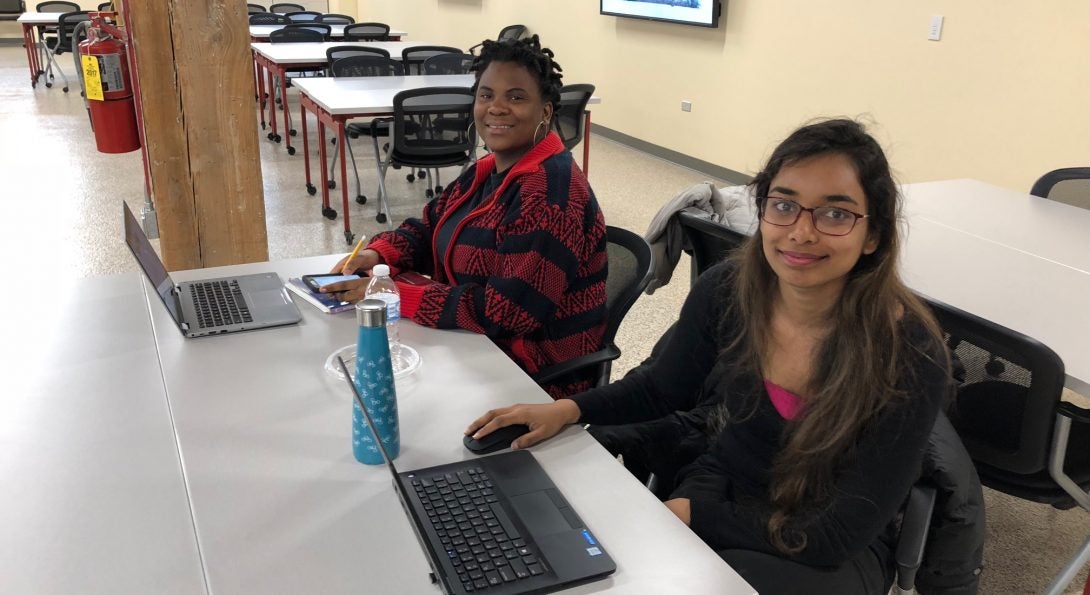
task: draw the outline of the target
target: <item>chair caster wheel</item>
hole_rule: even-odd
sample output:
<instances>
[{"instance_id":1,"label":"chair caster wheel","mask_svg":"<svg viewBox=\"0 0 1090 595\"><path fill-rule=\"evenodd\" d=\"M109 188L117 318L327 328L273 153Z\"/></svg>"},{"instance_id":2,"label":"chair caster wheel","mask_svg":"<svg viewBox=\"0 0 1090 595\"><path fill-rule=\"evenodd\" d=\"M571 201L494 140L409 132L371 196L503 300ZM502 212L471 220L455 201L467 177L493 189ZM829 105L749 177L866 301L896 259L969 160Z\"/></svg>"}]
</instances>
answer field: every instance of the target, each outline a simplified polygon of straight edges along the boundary
<instances>
[{"instance_id":1,"label":"chair caster wheel","mask_svg":"<svg viewBox=\"0 0 1090 595\"><path fill-rule=\"evenodd\" d=\"M385 223L387 220L387 215L384 213L378 213L376 216L376 221L380 223Z\"/></svg>"},{"instance_id":2,"label":"chair caster wheel","mask_svg":"<svg viewBox=\"0 0 1090 595\"><path fill-rule=\"evenodd\" d=\"M62 90L64 93L68 93L69 91L69 87L66 86L62 88Z\"/></svg>"},{"instance_id":3,"label":"chair caster wheel","mask_svg":"<svg viewBox=\"0 0 1090 595\"><path fill-rule=\"evenodd\" d=\"M289 131L289 135L294 137L295 136L297 135L297 130L295 129L290 129Z\"/></svg>"},{"instance_id":4,"label":"chair caster wheel","mask_svg":"<svg viewBox=\"0 0 1090 595\"><path fill-rule=\"evenodd\" d=\"M423 179L427 177L427 171L422 169L417 172L417 177L421 179Z\"/></svg>"},{"instance_id":5,"label":"chair caster wheel","mask_svg":"<svg viewBox=\"0 0 1090 595\"><path fill-rule=\"evenodd\" d=\"M336 181L332 180L328 180L327 185L328 189L335 189L336 187Z\"/></svg>"},{"instance_id":6,"label":"chair caster wheel","mask_svg":"<svg viewBox=\"0 0 1090 595\"><path fill-rule=\"evenodd\" d=\"M441 194L444 188L440 185L436 185L438 186L435 186L434 191L435 195L437 196Z\"/></svg>"},{"instance_id":7,"label":"chair caster wheel","mask_svg":"<svg viewBox=\"0 0 1090 595\"><path fill-rule=\"evenodd\" d=\"M408 174L406 177L407 181L411 183L415 181L416 178L414 174Z\"/></svg>"},{"instance_id":8,"label":"chair caster wheel","mask_svg":"<svg viewBox=\"0 0 1090 595\"><path fill-rule=\"evenodd\" d=\"M337 211L329 207L327 207L322 209L322 215L326 218L332 220L336 219L337 215Z\"/></svg>"},{"instance_id":9,"label":"chair caster wheel","mask_svg":"<svg viewBox=\"0 0 1090 595\"><path fill-rule=\"evenodd\" d=\"M289 155L295 155L296 151L295 147L293 146L287 146L287 151Z\"/></svg>"},{"instance_id":10,"label":"chair caster wheel","mask_svg":"<svg viewBox=\"0 0 1090 595\"><path fill-rule=\"evenodd\" d=\"M361 205L366 204L368 198L364 195L357 195L356 199L355 199L357 203Z\"/></svg>"},{"instance_id":11,"label":"chair caster wheel","mask_svg":"<svg viewBox=\"0 0 1090 595\"><path fill-rule=\"evenodd\" d=\"M266 136L268 140L273 141L275 140L275 134L271 132L268 132Z\"/></svg>"},{"instance_id":12,"label":"chair caster wheel","mask_svg":"<svg viewBox=\"0 0 1090 595\"><path fill-rule=\"evenodd\" d=\"M279 143L282 141L282 136L278 134L277 133L274 137L274 142Z\"/></svg>"},{"instance_id":13,"label":"chair caster wheel","mask_svg":"<svg viewBox=\"0 0 1090 595\"><path fill-rule=\"evenodd\" d=\"M434 194L432 189L429 188L425 190L425 197L429 199L433 198Z\"/></svg>"},{"instance_id":14,"label":"chair caster wheel","mask_svg":"<svg viewBox=\"0 0 1090 595\"><path fill-rule=\"evenodd\" d=\"M52 86L52 82L48 81L45 84L45 85L47 88L51 88Z\"/></svg>"},{"instance_id":15,"label":"chair caster wheel","mask_svg":"<svg viewBox=\"0 0 1090 595\"><path fill-rule=\"evenodd\" d=\"M315 195L317 190L315 185L311 184L307 183L309 184L306 184L306 189L309 195L313 196Z\"/></svg>"},{"instance_id":16,"label":"chair caster wheel","mask_svg":"<svg viewBox=\"0 0 1090 595\"><path fill-rule=\"evenodd\" d=\"M353 242L354 238L354 234L350 231L345 231L344 233L346 244L351 245Z\"/></svg>"}]
</instances>

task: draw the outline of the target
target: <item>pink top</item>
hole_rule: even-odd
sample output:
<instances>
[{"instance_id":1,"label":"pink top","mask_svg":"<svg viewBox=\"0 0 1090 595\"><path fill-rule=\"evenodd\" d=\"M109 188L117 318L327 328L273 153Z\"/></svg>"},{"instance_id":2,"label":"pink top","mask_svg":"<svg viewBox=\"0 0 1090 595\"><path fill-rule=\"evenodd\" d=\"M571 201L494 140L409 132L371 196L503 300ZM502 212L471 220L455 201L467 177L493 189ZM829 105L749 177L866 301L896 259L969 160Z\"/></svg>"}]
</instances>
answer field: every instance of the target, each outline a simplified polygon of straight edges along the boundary
<instances>
[{"instance_id":1,"label":"pink top","mask_svg":"<svg viewBox=\"0 0 1090 595\"><path fill-rule=\"evenodd\" d=\"M793 420L797 415L801 408L801 398L795 394L766 379L763 382L772 403L780 415L785 419L789 421Z\"/></svg>"}]
</instances>

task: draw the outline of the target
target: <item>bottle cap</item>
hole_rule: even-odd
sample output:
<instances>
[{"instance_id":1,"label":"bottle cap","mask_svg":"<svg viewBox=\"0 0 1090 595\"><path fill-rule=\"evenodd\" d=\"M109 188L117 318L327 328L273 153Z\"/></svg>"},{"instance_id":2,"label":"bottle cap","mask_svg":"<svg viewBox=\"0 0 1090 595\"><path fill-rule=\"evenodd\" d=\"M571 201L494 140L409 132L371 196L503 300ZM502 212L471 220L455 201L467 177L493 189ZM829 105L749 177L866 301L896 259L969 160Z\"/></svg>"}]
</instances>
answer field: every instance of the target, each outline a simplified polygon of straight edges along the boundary
<instances>
[{"instance_id":1,"label":"bottle cap","mask_svg":"<svg viewBox=\"0 0 1090 595\"><path fill-rule=\"evenodd\" d=\"M356 312L358 325L366 327L384 327L386 323L387 307L385 301L374 299L366 299L356 303Z\"/></svg>"},{"instance_id":2,"label":"bottle cap","mask_svg":"<svg viewBox=\"0 0 1090 595\"><path fill-rule=\"evenodd\" d=\"M377 277L386 276L390 276L390 269L388 265L384 264L376 264L372 269L372 276Z\"/></svg>"}]
</instances>

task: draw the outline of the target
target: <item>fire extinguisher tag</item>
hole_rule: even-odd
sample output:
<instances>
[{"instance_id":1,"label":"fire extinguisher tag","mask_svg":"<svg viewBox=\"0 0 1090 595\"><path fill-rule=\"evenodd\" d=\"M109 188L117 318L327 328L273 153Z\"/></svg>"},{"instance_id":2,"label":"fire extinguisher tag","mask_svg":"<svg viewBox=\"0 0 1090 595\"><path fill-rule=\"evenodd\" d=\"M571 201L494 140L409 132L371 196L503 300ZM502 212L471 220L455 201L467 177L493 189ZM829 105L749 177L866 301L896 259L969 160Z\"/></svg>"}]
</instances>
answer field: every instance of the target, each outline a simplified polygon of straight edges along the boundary
<instances>
[{"instance_id":1,"label":"fire extinguisher tag","mask_svg":"<svg viewBox=\"0 0 1090 595\"><path fill-rule=\"evenodd\" d=\"M86 98L94 100L105 101L104 92L116 92L125 90L125 84L122 71L121 56L117 54L104 54L102 55L82 55L81 59L83 67L86 90Z\"/></svg>"},{"instance_id":2,"label":"fire extinguisher tag","mask_svg":"<svg viewBox=\"0 0 1090 595\"><path fill-rule=\"evenodd\" d=\"M81 59L85 89L85 95L87 99L100 101L104 101L101 71L98 56L90 55L82 55Z\"/></svg>"}]
</instances>

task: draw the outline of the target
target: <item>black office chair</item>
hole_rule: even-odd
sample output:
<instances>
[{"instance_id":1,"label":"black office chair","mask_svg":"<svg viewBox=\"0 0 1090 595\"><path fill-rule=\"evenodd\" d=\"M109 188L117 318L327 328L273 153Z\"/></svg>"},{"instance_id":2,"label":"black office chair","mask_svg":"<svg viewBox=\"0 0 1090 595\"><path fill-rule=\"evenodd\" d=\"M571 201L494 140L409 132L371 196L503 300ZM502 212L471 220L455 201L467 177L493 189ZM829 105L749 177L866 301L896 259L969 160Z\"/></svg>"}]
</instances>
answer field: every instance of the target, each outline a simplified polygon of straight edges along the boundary
<instances>
[{"instance_id":1,"label":"black office chair","mask_svg":"<svg viewBox=\"0 0 1090 595\"><path fill-rule=\"evenodd\" d=\"M291 30L305 29L319 33L322 37L321 41L328 41L331 34L331 26L327 24L315 23L310 23L294 22L284 26L284 29Z\"/></svg>"},{"instance_id":2,"label":"black office chair","mask_svg":"<svg viewBox=\"0 0 1090 595\"><path fill-rule=\"evenodd\" d=\"M367 48L356 46L338 46L327 49L327 56L330 61L330 75L334 77L356 77L397 76L402 74L402 67L400 63L390 58L387 51L376 48ZM356 201L359 205L366 204L367 198L363 192L357 166L352 148L351 139L357 139L361 136L382 137L389 137L389 121L386 120L373 128L370 121L348 123L345 128L346 139L345 143L354 172L357 190ZM329 180L334 180L334 172L340 147L336 145L329 165L330 169ZM331 219L336 218L337 212L328 206L323 212L324 216Z\"/></svg>"},{"instance_id":3,"label":"black office chair","mask_svg":"<svg viewBox=\"0 0 1090 595\"><path fill-rule=\"evenodd\" d=\"M298 12L307 10L304 6L292 3L274 3L269 7L269 11L274 13L283 14L291 12Z\"/></svg>"},{"instance_id":4,"label":"black office chair","mask_svg":"<svg viewBox=\"0 0 1090 595\"><path fill-rule=\"evenodd\" d=\"M35 12L42 13L51 13L56 12L61 13L81 11L80 5L74 2L57 0L50 0L52 1L41 2L36 5Z\"/></svg>"},{"instance_id":5,"label":"black office chair","mask_svg":"<svg viewBox=\"0 0 1090 595\"><path fill-rule=\"evenodd\" d=\"M500 32L496 39L498 42L506 39L520 39L527 33L527 27L523 25L516 25L505 26ZM467 51L471 54L475 54L477 49L483 46L483 42L470 47Z\"/></svg>"},{"instance_id":6,"label":"black office chair","mask_svg":"<svg viewBox=\"0 0 1090 595\"><path fill-rule=\"evenodd\" d=\"M348 15L328 13L321 15L315 19L315 22L329 24L340 24L349 25L355 23L355 19Z\"/></svg>"},{"instance_id":7,"label":"black office chair","mask_svg":"<svg viewBox=\"0 0 1090 595\"><path fill-rule=\"evenodd\" d=\"M388 24L373 22L364 22L346 26L344 30L344 41L385 41L389 40L389 32L390 28Z\"/></svg>"},{"instance_id":8,"label":"black office chair","mask_svg":"<svg viewBox=\"0 0 1090 595\"><path fill-rule=\"evenodd\" d=\"M248 3L247 6L248 10L248 14L252 15L262 13L267 13L268 11L264 6L257 4L252 3Z\"/></svg>"},{"instance_id":9,"label":"black office chair","mask_svg":"<svg viewBox=\"0 0 1090 595\"><path fill-rule=\"evenodd\" d=\"M1090 209L1090 167L1071 167L1059 169L1046 173L1033 184L1030 194L1044 198L1055 200L1086 209Z\"/></svg>"},{"instance_id":10,"label":"black office chair","mask_svg":"<svg viewBox=\"0 0 1090 595\"><path fill-rule=\"evenodd\" d=\"M472 124L466 129L457 131L435 126L435 121L446 118L472 120L474 94L469 87L432 87L402 91L394 96L394 117L375 119L371 123L380 188L380 204L376 220L381 223L387 222L389 212L385 178L387 170L394 165L431 169L454 166L467 166L475 157L477 137ZM391 120L393 127L391 146L384 159L378 158L381 154L377 141L379 127Z\"/></svg>"},{"instance_id":11,"label":"black office chair","mask_svg":"<svg viewBox=\"0 0 1090 595\"><path fill-rule=\"evenodd\" d=\"M651 279L652 256L650 247L642 237L625 229L607 226L608 274L606 285L607 324L603 335L602 348L598 351L547 367L532 376L538 384L550 384L575 372L579 372L589 368L594 370L594 386L603 386L609 383L612 362L622 354L615 342L616 334L623 319Z\"/></svg>"},{"instance_id":12,"label":"black office chair","mask_svg":"<svg viewBox=\"0 0 1090 595\"><path fill-rule=\"evenodd\" d=\"M16 21L22 13L26 12L23 0L0 0L0 22L5 21Z\"/></svg>"},{"instance_id":13,"label":"black office chair","mask_svg":"<svg viewBox=\"0 0 1090 595\"><path fill-rule=\"evenodd\" d=\"M414 46L406 48L402 51L402 62L406 75L417 75L424 74L423 69L423 63L428 59L434 56L447 53L460 54L462 53L460 49L448 46Z\"/></svg>"},{"instance_id":14,"label":"black office chair","mask_svg":"<svg viewBox=\"0 0 1090 595\"><path fill-rule=\"evenodd\" d=\"M691 247L691 284L695 284L699 275L725 258L730 252L744 243L748 237L744 234L733 230L722 224L712 221L705 212L693 210L682 210L675 215Z\"/></svg>"},{"instance_id":15,"label":"black office chair","mask_svg":"<svg viewBox=\"0 0 1090 595\"><path fill-rule=\"evenodd\" d=\"M97 7L97 10L101 12L104 11L112 11L114 2L110 1L100 3Z\"/></svg>"},{"instance_id":16,"label":"black office chair","mask_svg":"<svg viewBox=\"0 0 1090 595\"><path fill-rule=\"evenodd\" d=\"M304 23L315 22L318 17L322 16L322 13L315 11L309 11L306 10L302 11L298 11L285 13L285 16L294 23Z\"/></svg>"},{"instance_id":17,"label":"black office chair","mask_svg":"<svg viewBox=\"0 0 1090 595\"><path fill-rule=\"evenodd\" d=\"M423 62L422 67L423 74L430 75L447 75L470 74L475 57L469 54L463 53L442 53L431 56Z\"/></svg>"},{"instance_id":18,"label":"black office chair","mask_svg":"<svg viewBox=\"0 0 1090 595\"><path fill-rule=\"evenodd\" d=\"M1090 514L1090 429L1090 411L1061 399L1065 376L1063 363L1056 353L1035 339L940 302L927 299L944 332L953 359L957 396L950 418L974 461L982 483L989 488L1020 498L1066 510L1078 505ZM1089 538L1052 582L1045 593L1060 594L1078 572L1090 551Z\"/></svg>"},{"instance_id":19,"label":"black office chair","mask_svg":"<svg viewBox=\"0 0 1090 595\"><path fill-rule=\"evenodd\" d=\"M58 20L57 28L51 35L47 33L44 39L45 45L48 50L47 55L48 64L46 73L47 77L46 86L51 87L54 79L53 70L60 74L63 81L63 93L69 92L69 84L66 76L56 60L56 56L71 51L75 29L78 23L90 20L89 13L85 11L74 11L61 14ZM77 42L87 38L85 32L81 32L78 36Z\"/></svg>"},{"instance_id":20,"label":"black office chair","mask_svg":"<svg viewBox=\"0 0 1090 595\"><path fill-rule=\"evenodd\" d=\"M585 121L584 114L587 105L595 90L595 86L590 84L571 84L562 87L560 93L560 104L555 108L554 117L555 125L557 132L567 149L571 150L583 140L585 132Z\"/></svg>"},{"instance_id":21,"label":"black office chair","mask_svg":"<svg viewBox=\"0 0 1090 595\"><path fill-rule=\"evenodd\" d=\"M273 13L253 13L249 15L249 25L286 25L291 24L291 21L282 15Z\"/></svg>"}]
</instances>

